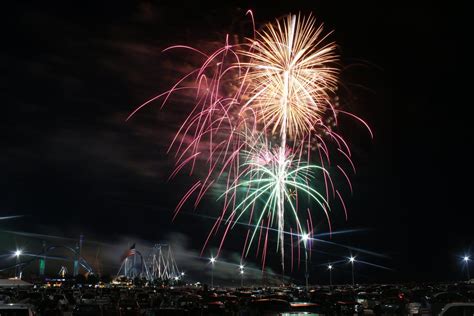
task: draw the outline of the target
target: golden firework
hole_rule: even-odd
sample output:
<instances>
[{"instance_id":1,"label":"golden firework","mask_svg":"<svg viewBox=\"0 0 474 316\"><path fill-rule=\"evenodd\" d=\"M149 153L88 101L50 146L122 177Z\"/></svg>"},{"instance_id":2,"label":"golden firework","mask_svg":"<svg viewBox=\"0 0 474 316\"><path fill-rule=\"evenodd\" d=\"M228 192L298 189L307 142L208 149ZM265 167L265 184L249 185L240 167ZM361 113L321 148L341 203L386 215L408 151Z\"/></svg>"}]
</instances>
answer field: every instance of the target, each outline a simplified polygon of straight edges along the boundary
<instances>
[{"instance_id":1,"label":"golden firework","mask_svg":"<svg viewBox=\"0 0 474 316\"><path fill-rule=\"evenodd\" d=\"M282 136L296 139L311 132L326 111L331 108L330 95L336 90L339 70L336 66L338 59L336 52L336 44L332 42L327 43L327 35L323 35L323 25L316 26L316 19L312 16L304 17L300 15L289 15L281 20L266 25L258 32L250 44L250 48L239 52L249 59L241 64L248 69L245 80L248 84L247 93L249 98L243 108L250 107L258 113L257 117L272 134L278 133Z\"/></svg>"}]
</instances>

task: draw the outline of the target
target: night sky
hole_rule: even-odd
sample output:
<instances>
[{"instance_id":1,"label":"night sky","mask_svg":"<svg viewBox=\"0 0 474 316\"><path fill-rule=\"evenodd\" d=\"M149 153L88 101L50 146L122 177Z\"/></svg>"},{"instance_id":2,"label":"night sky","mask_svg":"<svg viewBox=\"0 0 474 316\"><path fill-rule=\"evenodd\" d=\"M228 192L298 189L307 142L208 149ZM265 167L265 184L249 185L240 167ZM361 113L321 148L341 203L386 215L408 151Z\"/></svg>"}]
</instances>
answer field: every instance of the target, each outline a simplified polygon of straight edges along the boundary
<instances>
[{"instance_id":1,"label":"night sky","mask_svg":"<svg viewBox=\"0 0 474 316\"><path fill-rule=\"evenodd\" d=\"M89 238L111 242L124 236L157 242L175 231L189 237L189 248L199 250L213 223L208 217L215 216L221 208L208 198L195 212L190 205L172 224L172 211L192 179L185 175L167 182L174 160L164 152L176 127L184 117L186 104L176 99L162 111L158 104L149 106L131 121L124 120L137 105L168 88L192 60L183 55L161 54L161 50L173 44L186 44L205 49L211 43L222 42L226 33L248 32L245 11L251 8L259 24L291 12L313 13L330 29L336 30L333 37L339 45L344 65L349 66L342 79L352 92L349 110L364 118L373 128L376 137L371 141L362 127L349 123L343 127L354 151L358 173L353 179L354 197L348 196L349 220L336 216L334 230L356 229L360 231L325 239L335 242L372 251L384 256L376 256L352 251L363 260L390 268L386 270L368 266L358 267L361 281L457 280L464 277L459 258L473 246L471 194L472 182L471 154L473 147L471 113L466 75L464 12L466 8L448 2L439 7L428 1L293 1L243 2L224 1L220 4L190 4L178 1L76 2L63 1L56 3L16 4L4 10L0 56L2 109L0 171L0 216L25 215L21 218L0 221L0 229L50 234L75 238L82 232ZM320 264L350 255L348 249L316 243L312 270L321 270ZM230 253L240 251L242 234L237 229L224 248ZM269 265L278 269L278 255L273 252ZM327 232L323 217L319 219L321 232ZM2 253L11 246L1 242Z\"/></svg>"}]
</instances>

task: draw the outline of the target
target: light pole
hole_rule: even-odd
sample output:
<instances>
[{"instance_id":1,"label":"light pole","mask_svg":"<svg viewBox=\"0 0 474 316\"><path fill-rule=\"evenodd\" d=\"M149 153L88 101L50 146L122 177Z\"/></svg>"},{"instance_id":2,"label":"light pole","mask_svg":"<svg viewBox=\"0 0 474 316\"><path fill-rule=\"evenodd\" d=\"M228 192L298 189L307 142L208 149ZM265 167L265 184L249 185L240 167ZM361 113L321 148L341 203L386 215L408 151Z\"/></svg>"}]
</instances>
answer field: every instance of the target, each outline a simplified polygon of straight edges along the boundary
<instances>
[{"instance_id":1,"label":"light pole","mask_svg":"<svg viewBox=\"0 0 474 316\"><path fill-rule=\"evenodd\" d=\"M18 249L14 252L14 254L16 257L16 266L15 277L19 279L21 279L22 275L20 264L20 257L22 254L22 250Z\"/></svg>"},{"instance_id":2,"label":"light pole","mask_svg":"<svg viewBox=\"0 0 474 316\"><path fill-rule=\"evenodd\" d=\"M328 266L329 276L330 288L332 288L332 273L333 265L329 264Z\"/></svg>"},{"instance_id":3,"label":"light pole","mask_svg":"<svg viewBox=\"0 0 474 316\"><path fill-rule=\"evenodd\" d=\"M470 257L466 255L466 256L463 257L463 261L464 261L466 266L467 274L468 281L470 280L470 276L469 265Z\"/></svg>"},{"instance_id":4,"label":"light pole","mask_svg":"<svg viewBox=\"0 0 474 316\"><path fill-rule=\"evenodd\" d=\"M214 266L216 259L213 257L211 257L210 260L211 266L212 264L211 271L211 288L214 288Z\"/></svg>"},{"instance_id":5,"label":"light pole","mask_svg":"<svg viewBox=\"0 0 474 316\"><path fill-rule=\"evenodd\" d=\"M305 252L305 274L306 288L307 293L309 289L309 282L308 263L308 256L307 247L307 243L309 239L309 234L304 234L303 233L302 238L304 244Z\"/></svg>"},{"instance_id":6,"label":"light pole","mask_svg":"<svg viewBox=\"0 0 474 316\"><path fill-rule=\"evenodd\" d=\"M350 262L352 266L352 286L356 285L355 284L354 275L354 267L355 257L351 256L349 259Z\"/></svg>"}]
</instances>

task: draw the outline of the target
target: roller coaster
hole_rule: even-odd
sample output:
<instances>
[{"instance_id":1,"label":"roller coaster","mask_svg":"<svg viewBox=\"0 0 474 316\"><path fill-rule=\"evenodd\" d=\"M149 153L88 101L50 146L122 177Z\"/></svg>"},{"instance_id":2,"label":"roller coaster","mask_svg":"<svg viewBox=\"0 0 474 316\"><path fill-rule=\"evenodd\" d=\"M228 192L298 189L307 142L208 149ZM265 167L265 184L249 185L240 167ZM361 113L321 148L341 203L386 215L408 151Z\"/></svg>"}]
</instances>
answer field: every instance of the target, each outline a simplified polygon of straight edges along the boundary
<instances>
[{"instance_id":1,"label":"roller coaster","mask_svg":"<svg viewBox=\"0 0 474 316\"><path fill-rule=\"evenodd\" d=\"M47 260L58 260L68 262L72 262L73 268L73 276L79 275L81 268L88 274L94 273L92 266L87 261L84 257L81 256L81 252L83 237L81 236L78 244L74 248L66 245L54 245L46 246L46 242L43 242L43 248L41 252L35 253L27 253L19 251L18 250L14 253L1 255L1 257L11 257L11 259L16 258L16 263L4 266L0 266L0 272L15 270L15 277L20 278L24 268L37 262L39 263L38 268L39 269L38 274L42 278L45 274L46 264ZM65 256L53 255L58 250L62 250L71 255L69 256Z\"/></svg>"},{"instance_id":2,"label":"roller coaster","mask_svg":"<svg viewBox=\"0 0 474 316\"><path fill-rule=\"evenodd\" d=\"M170 244L155 244L146 258L142 255L140 251L136 250L134 245L128 250L122 258L122 262L118 272L117 273L117 277L123 277L130 279L141 278L151 282L160 281L178 281L184 274L178 269Z\"/></svg>"},{"instance_id":3,"label":"roller coaster","mask_svg":"<svg viewBox=\"0 0 474 316\"><path fill-rule=\"evenodd\" d=\"M179 269L175 260L173 252L170 245L165 243L160 243L153 246L144 257L140 251L135 248L135 244L122 255L121 264L116 276L118 278L125 278L131 280L138 278L147 280L149 282L175 282L181 279L185 275ZM79 240L74 247L66 245L56 244L47 246L44 240L42 252L32 253L23 252L19 250L5 254L0 254L0 259L5 259L6 263L15 261L4 266L0 265L0 272L9 271L15 271L15 277L22 278L22 271L28 266L38 263L38 274L41 278L45 276L46 263L50 260L57 260L68 263L72 263L72 269L70 270L64 265L62 265L59 274L64 276L68 271L73 271L73 276L80 274L81 270L87 274L94 274L93 268L81 254L83 239L82 234ZM56 255L59 251L62 255Z\"/></svg>"}]
</instances>

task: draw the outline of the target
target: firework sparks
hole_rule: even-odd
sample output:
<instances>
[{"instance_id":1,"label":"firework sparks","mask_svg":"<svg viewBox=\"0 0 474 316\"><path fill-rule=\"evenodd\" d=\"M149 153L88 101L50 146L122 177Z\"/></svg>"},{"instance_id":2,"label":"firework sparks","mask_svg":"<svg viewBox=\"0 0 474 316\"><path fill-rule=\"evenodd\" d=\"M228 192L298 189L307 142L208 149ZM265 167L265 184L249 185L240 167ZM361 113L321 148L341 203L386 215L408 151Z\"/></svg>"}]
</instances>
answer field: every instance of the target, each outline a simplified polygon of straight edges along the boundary
<instances>
[{"instance_id":1,"label":"firework sparks","mask_svg":"<svg viewBox=\"0 0 474 316\"><path fill-rule=\"evenodd\" d=\"M243 56L247 56L250 60L241 64L250 70L247 75L248 89L250 97L243 107L252 107L258 114L259 119L264 123L265 128L280 135L286 134L292 138L299 139L305 136L313 130L328 109L335 110L330 101L330 96L337 88L337 81L339 70L334 66L338 60L335 43L323 44L327 36L323 36L323 25L317 26L313 16L307 18L293 15L289 15L281 21L277 20L275 24L267 24L261 31L257 32L257 38L253 40L249 49L239 51Z\"/></svg>"},{"instance_id":2,"label":"firework sparks","mask_svg":"<svg viewBox=\"0 0 474 316\"><path fill-rule=\"evenodd\" d=\"M242 256L247 255L258 232L257 255L261 248L263 266L267 252L268 233L271 227L276 227L278 238L277 248L281 254L284 271L285 229L310 236L314 233L311 209L299 210L298 200L304 197L309 205L314 205L325 213L329 225L330 195L341 204L347 217L346 206L327 169L331 165L329 141L336 146L338 153L347 160L354 173L355 169L348 144L336 131L338 114L343 113L360 121L368 128L367 124L357 116L339 109L332 101L337 90L339 70L335 43L327 40L329 33L324 34L322 25L317 25L314 16L289 15L282 19L265 25L257 32L251 11L254 36L245 43L230 43L228 35L224 45L209 54L191 47L182 45L173 46L168 49L187 49L203 58L203 63L177 81L170 89L139 106L129 117L151 102L161 98L163 107L172 94L188 90L195 92L195 103L171 142L169 150L175 153L176 165L170 179L187 167L193 173L196 163L202 163L208 171L194 183L180 201L175 210L175 217L188 200L194 199L195 207L214 184L224 185L219 200L223 207L204 244L203 251L212 235L216 235L222 223L226 226L220 243L219 252L230 229L246 215L253 229L247 232ZM342 166L337 165L337 170L352 189L349 176ZM312 152L317 152L318 163L313 157ZM315 189L323 188L324 195Z\"/></svg>"},{"instance_id":3,"label":"firework sparks","mask_svg":"<svg viewBox=\"0 0 474 316\"><path fill-rule=\"evenodd\" d=\"M270 150L265 146L261 146L265 148L253 148L254 151L242 153L247 157L242 167L245 171L236 184L230 187L227 191L240 190L242 197L228 217L228 225L232 221L233 225L254 208L256 203L260 201L259 212L256 216L254 229L247 246L246 254L248 253L258 229L262 227L261 222L266 214L270 219L270 226L276 218L279 236L285 232L285 222L290 223L289 219L281 221L278 205L283 205L288 208L299 231L311 231L313 227L303 227L307 225L300 218L297 202L298 197L308 197L319 205L329 217L327 212L330 208L328 202L314 187L317 171L328 173L321 166L307 164L297 159L287 147L284 153L284 160L280 159L280 149ZM249 214L250 220L254 214Z\"/></svg>"},{"instance_id":4,"label":"firework sparks","mask_svg":"<svg viewBox=\"0 0 474 316\"><path fill-rule=\"evenodd\" d=\"M242 55L248 57L249 61L241 64L249 70L245 76L249 100L243 105L243 109L250 107L255 111L267 134L277 134L280 139L280 145L275 156L275 163L272 169L275 179L271 198L275 203L271 206L277 210L277 222L282 265L284 271L284 244L285 206L287 199L287 171L292 159L288 159L287 150L287 143L292 140L296 142L304 140L314 129L322 119L328 108L333 109L330 100L330 95L337 87L337 81L338 69L330 66L337 61L334 43L322 44L326 38L322 34L322 26L316 27L315 20L311 15L307 18L293 15L289 15L281 21L277 21L273 24L267 24L262 30L258 32L249 49L240 51ZM296 213L291 203L291 210ZM306 194L310 191L305 188ZM296 187L301 190L301 186Z\"/></svg>"}]
</instances>

